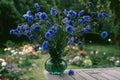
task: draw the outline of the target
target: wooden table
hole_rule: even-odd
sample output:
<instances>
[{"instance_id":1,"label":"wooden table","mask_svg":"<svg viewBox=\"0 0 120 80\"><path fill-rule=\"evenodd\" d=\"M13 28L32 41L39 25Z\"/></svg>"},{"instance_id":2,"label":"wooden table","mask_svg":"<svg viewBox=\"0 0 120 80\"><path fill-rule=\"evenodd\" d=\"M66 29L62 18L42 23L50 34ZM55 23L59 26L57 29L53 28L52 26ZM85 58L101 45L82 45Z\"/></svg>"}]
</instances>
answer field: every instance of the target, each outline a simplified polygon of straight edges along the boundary
<instances>
[{"instance_id":1,"label":"wooden table","mask_svg":"<svg viewBox=\"0 0 120 80\"><path fill-rule=\"evenodd\" d=\"M68 74L68 70L65 71L64 74L60 75L51 75L46 71L44 71L44 75L46 80L120 80L120 68L96 68L92 69L72 69L76 72L75 73L73 76L69 76Z\"/></svg>"}]
</instances>

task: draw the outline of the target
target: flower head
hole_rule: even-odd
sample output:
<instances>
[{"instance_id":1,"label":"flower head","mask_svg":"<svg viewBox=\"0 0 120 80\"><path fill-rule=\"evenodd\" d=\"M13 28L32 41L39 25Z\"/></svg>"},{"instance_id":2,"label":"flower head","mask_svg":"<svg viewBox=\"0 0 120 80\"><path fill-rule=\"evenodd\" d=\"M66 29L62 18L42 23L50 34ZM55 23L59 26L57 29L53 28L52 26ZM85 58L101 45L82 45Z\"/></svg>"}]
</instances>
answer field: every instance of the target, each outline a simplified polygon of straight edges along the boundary
<instances>
[{"instance_id":1,"label":"flower head","mask_svg":"<svg viewBox=\"0 0 120 80\"><path fill-rule=\"evenodd\" d=\"M36 3L35 2L34 7L38 12L40 9L40 7L38 3Z\"/></svg>"},{"instance_id":2,"label":"flower head","mask_svg":"<svg viewBox=\"0 0 120 80\"><path fill-rule=\"evenodd\" d=\"M52 8L51 7L50 13L52 16L56 16L58 13L56 9Z\"/></svg>"},{"instance_id":3,"label":"flower head","mask_svg":"<svg viewBox=\"0 0 120 80\"><path fill-rule=\"evenodd\" d=\"M75 74L73 70L69 70L68 72L68 76L69 75L71 76Z\"/></svg>"},{"instance_id":4,"label":"flower head","mask_svg":"<svg viewBox=\"0 0 120 80\"><path fill-rule=\"evenodd\" d=\"M89 31L85 28L82 28L80 31L81 34L87 33Z\"/></svg>"},{"instance_id":5,"label":"flower head","mask_svg":"<svg viewBox=\"0 0 120 80\"><path fill-rule=\"evenodd\" d=\"M101 36L103 39L108 37L108 33L105 31L104 30L101 34Z\"/></svg>"},{"instance_id":6,"label":"flower head","mask_svg":"<svg viewBox=\"0 0 120 80\"><path fill-rule=\"evenodd\" d=\"M66 32L71 33L73 33L74 29L73 26L69 25L66 27Z\"/></svg>"},{"instance_id":7,"label":"flower head","mask_svg":"<svg viewBox=\"0 0 120 80\"><path fill-rule=\"evenodd\" d=\"M32 34L31 34L28 36L30 41L34 40L35 38L36 37Z\"/></svg>"},{"instance_id":8,"label":"flower head","mask_svg":"<svg viewBox=\"0 0 120 80\"><path fill-rule=\"evenodd\" d=\"M90 31L91 30L91 26L89 25L87 25L86 28L87 31Z\"/></svg>"},{"instance_id":9,"label":"flower head","mask_svg":"<svg viewBox=\"0 0 120 80\"><path fill-rule=\"evenodd\" d=\"M75 39L73 38L75 37L71 37L68 41L68 42L69 45L73 44Z\"/></svg>"},{"instance_id":10,"label":"flower head","mask_svg":"<svg viewBox=\"0 0 120 80\"><path fill-rule=\"evenodd\" d=\"M67 15L67 10L65 8L63 12L66 17Z\"/></svg>"},{"instance_id":11,"label":"flower head","mask_svg":"<svg viewBox=\"0 0 120 80\"><path fill-rule=\"evenodd\" d=\"M49 29L55 32L54 33L54 35L57 31L57 28L54 26L53 26Z\"/></svg>"},{"instance_id":12,"label":"flower head","mask_svg":"<svg viewBox=\"0 0 120 80\"><path fill-rule=\"evenodd\" d=\"M68 25L73 25L73 21L71 20L69 20L67 21Z\"/></svg>"},{"instance_id":13,"label":"flower head","mask_svg":"<svg viewBox=\"0 0 120 80\"><path fill-rule=\"evenodd\" d=\"M42 44L42 50L44 51L48 50L48 41L44 41Z\"/></svg>"},{"instance_id":14,"label":"flower head","mask_svg":"<svg viewBox=\"0 0 120 80\"><path fill-rule=\"evenodd\" d=\"M35 13L35 18L37 19L41 18L40 17L41 12L37 12L39 13Z\"/></svg>"},{"instance_id":15,"label":"flower head","mask_svg":"<svg viewBox=\"0 0 120 80\"><path fill-rule=\"evenodd\" d=\"M90 12L90 14L95 16L96 14L96 12Z\"/></svg>"},{"instance_id":16,"label":"flower head","mask_svg":"<svg viewBox=\"0 0 120 80\"><path fill-rule=\"evenodd\" d=\"M85 11L86 10L81 10L78 14L78 16L82 16Z\"/></svg>"},{"instance_id":17,"label":"flower head","mask_svg":"<svg viewBox=\"0 0 120 80\"><path fill-rule=\"evenodd\" d=\"M66 24L68 23L68 18L65 18L61 21Z\"/></svg>"},{"instance_id":18,"label":"flower head","mask_svg":"<svg viewBox=\"0 0 120 80\"><path fill-rule=\"evenodd\" d=\"M1 66L5 67L7 64L4 60L1 64Z\"/></svg>"},{"instance_id":19,"label":"flower head","mask_svg":"<svg viewBox=\"0 0 120 80\"><path fill-rule=\"evenodd\" d=\"M37 23L34 24L30 27L34 30L40 30L40 25Z\"/></svg>"},{"instance_id":20,"label":"flower head","mask_svg":"<svg viewBox=\"0 0 120 80\"><path fill-rule=\"evenodd\" d=\"M67 17L74 18L76 17L77 13L75 11L71 10L69 11L68 12Z\"/></svg>"},{"instance_id":21,"label":"flower head","mask_svg":"<svg viewBox=\"0 0 120 80\"><path fill-rule=\"evenodd\" d=\"M40 17L40 21L41 19L43 21L48 19L48 17L46 13L44 12L43 11L40 15L39 19Z\"/></svg>"},{"instance_id":22,"label":"flower head","mask_svg":"<svg viewBox=\"0 0 120 80\"><path fill-rule=\"evenodd\" d=\"M88 5L92 7L95 5L91 2L88 2Z\"/></svg>"},{"instance_id":23,"label":"flower head","mask_svg":"<svg viewBox=\"0 0 120 80\"><path fill-rule=\"evenodd\" d=\"M38 45L37 45L32 48L36 51L38 50L40 46Z\"/></svg>"},{"instance_id":24,"label":"flower head","mask_svg":"<svg viewBox=\"0 0 120 80\"><path fill-rule=\"evenodd\" d=\"M52 26L51 22L47 20L46 23L50 28Z\"/></svg>"},{"instance_id":25,"label":"flower head","mask_svg":"<svg viewBox=\"0 0 120 80\"><path fill-rule=\"evenodd\" d=\"M78 46L80 46L84 43L81 41L80 41L78 42Z\"/></svg>"}]
</instances>

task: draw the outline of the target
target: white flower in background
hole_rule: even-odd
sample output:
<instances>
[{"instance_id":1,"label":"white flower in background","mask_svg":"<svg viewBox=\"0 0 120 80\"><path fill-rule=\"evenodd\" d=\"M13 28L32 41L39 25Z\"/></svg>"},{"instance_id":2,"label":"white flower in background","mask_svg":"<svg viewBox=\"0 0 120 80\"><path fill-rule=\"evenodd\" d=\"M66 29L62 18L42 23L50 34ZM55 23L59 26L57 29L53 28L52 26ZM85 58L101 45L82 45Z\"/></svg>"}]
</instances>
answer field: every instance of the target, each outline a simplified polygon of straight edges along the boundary
<instances>
[{"instance_id":1,"label":"white flower in background","mask_svg":"<svg viewBox=\"0 0 120 80\"><path fill-rule=\"evenodd\" d=\"M23 60L23 58L21 57L18 59Z\"/></svg>"},{"instance_id":2,"label":"white flower in background","mask_svg":"<svg viewBox=\"0 0 120 80\"><path fill-rule=\"evenodd\" d=\"M7 51L9 49L5 48L4 47L4 51Z\"/></svg>"},{"instance_id":3,"label":"white flower in background","mask_svg":"<svg viewBox=\"0 0 120 80\"><path fill-rule=\"evenodd\" d=\"M96 54L98 54L98 51L96 51Z\"/></svg>"},{"instance_id":4,"label":"white flower in background","mask_svg":"<svg viewBox=\"0 0 120 80\"><path fill-rule=\"evenodd\" d=\"M2 67L6 66L7 64L4 60L1 64Z\"/></svg>"},{"instance_id":5,"label":"white flower in background","mask_svg":"<svg viewBox=\"0 0 120 80\"><path fill-rule=\"evenodd\" d=\"M6 61L4 59L0 58L0 60L1 62Z\"/></svg>"},{"instance_id":6,"label":"white flower in background","mask_svg":"<svg viewBox=\"0 0 120 80\"><path fill-rule=\"evenodd\" d=\"M4 48L4 51L9 51L13 48L7 47L9 48Z\"/></svg>"},{"instance_id":7,"label":"white flower in background","mask_svg":"<svg viewBox=\"0 0 120 80\"><path fill-rule=\"evenodd\" d=\"M43 48L39 47L39 51L40 50Z\"/></svg>"},{"instance_id":8,"label":"white flower in background","mask_svg":"<svg viewBox=\"0 0 120 80\"><path fill-rule=\"evenodd\" d=\"M108 42L111 42L111 39L109 37Z\"/></svg>"},{"instance_id":9,"label":"white flower in background","mask_svg":"<svg viewBox=\"0 0 120 80\"><path fill-rule=\"evenodd\" d=\"M9 51L12 53L13 53L16 51L14 50Z\"/></svg>"},{"instance_id":10,"label":"white flower in background","mask_svg":"<svg viewBox=\"0 0 120 80\"><path fill-rule=\"evenodd\" d=\"M105 55L106 55L106 52L102 53Z\"/></svg>"},{"instance_id":11,"label":"white flower in background","mask_svg":"<svg viewBox=\"0 0 120 80\"><path fill-rule=\"evenodd\" d=\"M21 52L17 52L22 55L25 53Z\"/></svg>"},{"instance_id":12,"label":"white flower in background","mask_svg":"<svg viewBox=\"0 0 120 80\"><path fill-rule=\"evenodd\" d=\"M10 47L8 47L7 50L9 51L13 48Z\"/></svg>"},{"instance_id":13,"label":"white flower in background","mask_svg":"<svg viewBox=\"0 0 120 80\"><path fill-rule=\"evenodd\" d=\"M116 60L115 63L116 66L120 65L120 61L118 60Z\"/></svg>"},{"instance_id":14,"label":"white flower in background","mask_svg":"<svg viewBox=\"0 0 120 80\"><path fill-rule=\"evenodd\" d=\"M115 61L116 59L114 56L109 59L111 61Z\"/></svg>"}]
</instances>

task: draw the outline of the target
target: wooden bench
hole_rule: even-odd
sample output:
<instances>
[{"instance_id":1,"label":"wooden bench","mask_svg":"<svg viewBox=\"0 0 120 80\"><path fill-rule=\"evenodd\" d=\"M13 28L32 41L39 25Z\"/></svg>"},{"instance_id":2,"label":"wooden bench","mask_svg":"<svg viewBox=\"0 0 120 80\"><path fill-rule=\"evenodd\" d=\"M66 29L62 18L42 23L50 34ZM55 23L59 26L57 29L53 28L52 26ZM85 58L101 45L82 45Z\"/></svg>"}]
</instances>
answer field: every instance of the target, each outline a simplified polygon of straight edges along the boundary
<instances>
[{"instance_id":1,"label":"wooden bench","mask_svg":"<svg viewBox=\"0 0 120 80\"><path fill-rule=\"evenodd\" d=\"M120 80L120 68L95 68L93 69L73 69L75 72L75 74L71 76L68 75L68 70L65 71L64 74L60 75L51 75L46 71L44 71L44 75L46 80Z\"/></svg>"}]
</instances>

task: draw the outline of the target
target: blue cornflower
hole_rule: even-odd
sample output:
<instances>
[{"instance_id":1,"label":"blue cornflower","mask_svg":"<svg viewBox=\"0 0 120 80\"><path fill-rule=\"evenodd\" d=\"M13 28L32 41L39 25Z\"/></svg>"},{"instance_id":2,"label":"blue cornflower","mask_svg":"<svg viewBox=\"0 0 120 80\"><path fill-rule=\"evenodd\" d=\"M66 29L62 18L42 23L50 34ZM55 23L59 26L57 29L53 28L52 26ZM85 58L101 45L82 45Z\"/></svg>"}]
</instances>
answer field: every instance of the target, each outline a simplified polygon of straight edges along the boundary
<instances>
[{"instance_id":1,"label":"blue cornflower","mask_svg":"<svg viewBox=\"0 0 120 80\"><path fill-rule=\"evenodd\" d=\"M63 12L66 17L67 15L67 10L65 8Z\"/></svg>"},{"instance_id":2,"label":"blue cornflower","mask_svg":"<svg viewBox=\"0 0 120 80\"><path fill-rule=\"evenodd\" d=\"M68 20L68 18L65 18L61 21L66 24L67 24Z\"/></svg>"},{"instance_id":3,"label":"blue cornflower","mask_svg":"<svg viewBox=\"0 0 120 80\"><path fill-rule=\"evenodd\" d=\"M82 18L87 21L90 21L90 16L86 15L87 16L83 16Z\"/></svg>"},{"instance_id":4,"label":"blue cornflower","mask_svg":"<svg viewBox=\"0 0 120 80\"><path fill-rule=\"evenodd\" d=\"M50 13L52 16L56 16L58 13L56 9L52 8L51 7Z\"/></svg>"},{"instance_id":5,"label":"blue cornflower","mask_svg":"<svg viewBox=\"0 0 120 80\"><path fill-rule=\"evenodd\" d=\"M23 29L27 29L28 28L28 24L24 24L20 26L24 27L23 28Z\"/></svg>"},{"instance_id":6,"label":"blue cornflower","mask_svg":"<svg viewBox=\"0 0 120 80\"><path fill-rule=\"evenodd\" d=\"M78 16L82 16L85 11L86 10L81 10L78 14Z\"/></svg>"},{"instance_id":7,"label":"blue cornflower","mask_svg":"<svg viewBox=\"0 0 120 80\"><path fill-rule=\"evenodd\" d=\"M35 2L34 7L38 12L40 9L40 7L38 3L36 3Z\"/></svg>"},{"instance_id":8,"label":"blue cornflower","mask_svg":"<svg viewBox=\"0 0 120 80\"><path fill-rule=\"evenodd\" d=\"M43 21L48 19L48 17L46 13L44 12L40 14L40 20L42 20Z\"/></svg>"},{"instance_id":9,"label":"blue cornflower","mask_svg":"<svg viewBox=\"0 0 120 80\"><path fill-rule=\"evenodd\" d=\"M47 20L46 23L50 28L52 26L51 22Z\"/></svg>"},{"instance_id":10,"label":"blue cornflower","mask_svg":"<svg viewBox=\"0 0 120 80\"><path fill-rule=\"evenodd\" d=\"M102 15L105 17L109 17L109 15L107 13L103 12L102 11Z\"/></svg>"},{"instance_id":11,"label":"blue cornflower","mask_svg":"<svg viewBox=\"0 0 120 80\"><path fill-rule=\"evenodd\" d=\"M78 42L78 46L80 46L84 43L81 41L80 41Z\"/></svg>"},{"instance_id":12,"label":"blue cornflower","mask_svg":"<svg viewBox=\"0 0 120 80\"><path fill-rule=\"evenodd\" d=\"M41 12L37 12L39 13L35 13L35 18L37 19L41 18L40 17Z\"/></svg>"},{"instance_id":13,"label":"blue cornflower","mask_svg":"<svg viewBox=\"0 0 120 80\"><path fill-rule=\"evenodd\" d=\"M28 22L32 22L34 20L33 16L28 16L27 19Z\"/></svg>"},{"instance_id":14,"label":"blue cornflower","mask_svg":"<svg viewBox=\"0 0 120 80\"><path fill-rule=\"evenodd\" d=\"M30 28L26 28L25 30L25 34L28 36L32 35L31 34L31 32Z\"/></svg>"},{"instance_id":15,"label":"blue cornflower","mask_svg":"<svg viewBox=\"0 0 120 80\"><path fill-rule=\"evenodd\" d=\"M49 33L51 32L46 32L45 37L45 38L49 40L50 39L52 38L53 34Z\"/></svg>"},{"instance_id":16,"label":"blue cornflower","mask_svg":"<svg viewBox=\"0 0 120 80\"><path fill-rule=\"evenodd\" d=\"M69 70L68 73L68 75L72 76L73 75L76 73L72 70Z\"/></svg>"},{"instance_id":17,"label":"blue cornflower","mask_svg":"<svg viewBox=\"0 0 120 80\"><path fill-rule=\"evenodd\" d=\"M36 51L38 50L40 46L38 45L37 45L32 48Z\"/></svg>"},{"instance_id":18,"label":"blue cornflower","mask_svg":"<svg viewBox=\"0 0 120 80\"><path fill-rule=\"evenodd\" d=\"M71 10L69 11L68 12L67 17L74 18L76 17L77 13L75 11Z\"/></svg>"},{"instance_id":19,"label":"blue cornflower","mask_svg":"<svg viewBox=\"0 0 120 80\"><path fill-rule=\"evenodd\" d=\"M103 18L103 14L101 13L99 13L98 16L98 18Z\"/></svg>"},{"instance_id":20,"label":"blue cornflower","mask_svg":"<svg viewBox=\"0 0 120 80\"><path fill-rule=\"evenodd\" d=\"M85 24L87 21L83 19L78 19L78 23L81 24Z\"/></svg>"},{"instance_id":21,"label":"blue cornflower","mask_svg":"<svg viewBox=\"0 0 120 80\"><path fill-rule=\"evenodd\" d=\"M30 41L34 40L35 36L32 34L28 36Z\"/></svg>"},{"instance_id":22,"label":"blue cornflower","mask_svg":"<svg viewBox=\"0 0 120 80\"><path fill-rule=\"evenodd\" d=\"M68 44L70 45L74 43L74 39L76 38L72 37L68 40Z\"/></svg>"},{"instance_id":23,"label":"blue cornflower","mask_svg":"<svg viewBox=\"0 0 120 80\"><path fill-rule=\"evenodd\" d=\"M31 10L29 10L25 13L30 16L31 14Z\"/></svg>"},{"instance_id":24,"label":"blue cornflower","mask_svg":"<svg viewBox=\"0 0 120 80\"><path fill-rule=\"evenodd\" d=\"M83 23L83 19L78 19L78 23L81 24Z\"/></svg>"},{"instance_id":25,"label":"blue cornflower","mask_svg":"<svg viewBox=\"0 0 120 80\"><path fill-rule=\"evenodd\" d=\"M87 25L86 28L87 31L90 31L91 30L91 26L89 25Z\"/></svg>"},{"instance_id":26,"label":"blue cornflower","mask_svg":"<svg viewBox=\"0 0 120 80\"><path fill-rule=\"evenodd\" d=\"M95 5L91 2L88 2L88 5L92 7Z\"/></svg>"},{"instance_id":27,"label":"blue cornflower","mask_svg":"<svg viewBox=\"0 0 120 80\"><path fill-rule=\"evenodd\" d=\"M71 33L73 33L74 29L74 27L70 25L69 24L66 28L66 32Z\"/></svg>"},{"instance_id":28,"label":"blue cornflower","mask_svg":"<svg viewBox=\"0 0 120 80\"><path fill-rule=\"evenodd\" d=\"M22 27L24 26L21 25L17 26L18 31L19 30L22 30L24 28Z\"/></svg>"},{"instance_id":29,"label":"blue cornflower","mask_svg":"<svg viewBox=\"0 0 120 80\"><path fill-rule=\"evenodd\" d=\"M98 18L109 17L109 15L107 13L103 12L98 14Z\"/></svg>"},{"instance_id":30,"label":"blue cornflower","mask_svg":"<svg viewBox=\"0 0 120 80\"><path fill-rule=\"evenodd\" d=\"M34 30L40 30L40 25L37 23L34 24L30 27Z\"/></svg>"},{"instance_id":31,"label":"blue cornflower","mask_svg":"<svg viewBox=\"0 0 120 80\"><path fill-rule=\"evenodd\" d=\"M29 10L26 12L27 13L22 16L26 19L29 19L27 18L31 15L31 11Z\"/></svg>"},{"instance_id":32,"label":"blue cornflower","mask_svg":"<svg viewBox=\"0 0 120 80\"><path fill-rule=\"evenodd\" d=\"M48 50L48 41L44 41L42 44L42 50L44 51Z\"/></svg>"},{"instance_id":33,"label":"blue cornflower","mask_svg":"<svg viewBox=\"0 0 120 80\"><path fill-rule=\"evenodd\" d=\"M73 21L72 20L68 20L67 24L68 22L68 25L73 25Z\"/></svg>"},{"instance_id":34,"label":"blue cornflower","mask_svg":"<svg viewBox=\"0 0 120 80\"><path fill-rule=\"evenodd\" d=\"M11 29L9 33L10 34L16 34L16 30L15 29Z\"/></svg>"},{"instance_id":35,"label":"blue cornflower","mask_svg":"<svg viewBox=\"0 0 120 80\"><path fill-rule=\"evenodd\" d=\"M96 14L96 12L90 12L90 14L95 16Z\"/></svg>"},{"instance_id":36,"label":"blue cornflower","mask_svg":"<svg viewBox=\"0 0 120 80\"><path fill-rule=\"evenodd\" d=\"M19 38L22 34L22 31L17 29L11 29L9 33L12 34L17 35Z\"/></svg>"},{"instance_id":37,"label":"blue cornflower","mask_svg":"<svg viewBox=\"0 0 120 80\"><path fill-rule=\"evenodd\" d=\"M50 30L47 31L53 36L55 33L54 31L50 29Z\"/></svg>"},{"instance_id":38,"label":"blue cornflower","mask_svg":"<svg viewBox=\"0 0 120 80\"><path fill-rule=\"evenodd\" d=\"M53 26L49 29L55 32L53 33L56 33L57 32L57 28L54 26Z\"/></svg>"},{"instance_id":39,"label":"blue cornflower","mask_svg":"<svg viewBox=\"0 0 120 80\"><path fill-rule=\"evenodd\" d=\"M46 31L45 38L49 40L51 37L52 36L51 33L47 32Z\"/></svg>"},{"instance_id":40,"label":"blue cornflower","mask_svg":"<svg viewBox=\"0 0 120 80\"><path fill-rule=\"evenodd\" d=\"M104 30L101 34L102 39L103 38L107 38L108 37L108 33L105 31Z\"/></svg>"},{"instance_id":41,"label":"blue cornflower","mask_svg":"<svg viewBox=\"0 0 120 80\"><path fill-rule=\"evenodd\" d=\"M80 31L81 34L87 33L89 31L85 28L82 28Z\"/></svg>"}]
</instances>

